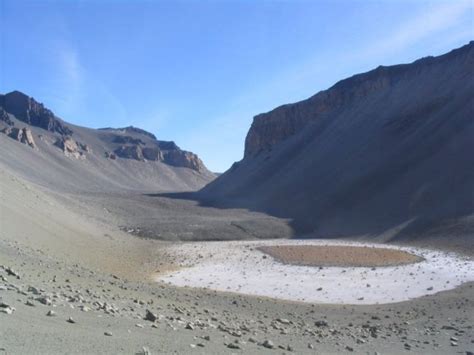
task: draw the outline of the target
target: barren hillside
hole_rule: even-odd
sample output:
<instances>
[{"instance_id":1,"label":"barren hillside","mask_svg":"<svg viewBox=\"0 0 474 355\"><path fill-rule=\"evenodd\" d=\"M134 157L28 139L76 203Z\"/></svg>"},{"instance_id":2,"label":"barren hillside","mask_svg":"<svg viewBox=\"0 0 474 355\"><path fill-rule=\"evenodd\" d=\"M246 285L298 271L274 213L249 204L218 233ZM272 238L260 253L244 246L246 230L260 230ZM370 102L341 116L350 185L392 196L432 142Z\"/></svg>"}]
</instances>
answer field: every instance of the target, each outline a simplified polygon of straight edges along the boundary
<instances>
[{"instance_id":1,"label":"barren hillside","mask_svg":"<svg viewBox=\"0 0 474 355\"><path fill-rule=\"evenodd\" d=\"M387 67L381 66L371 71L344 80L304 101L279 107L270 112L256 116L246 138L244 159L202 190L201 199L224 206L239 206L267 212L275 216L292 218L292 224L299 234L308 233L319 235L376 235L391 229L398 230L399 236L430 231L449 226L451 234L468 235L473 230L474 194L474 101L474 41L465 46L438 57L423 58L412 63Z\"/></svg>"}]
</instances>

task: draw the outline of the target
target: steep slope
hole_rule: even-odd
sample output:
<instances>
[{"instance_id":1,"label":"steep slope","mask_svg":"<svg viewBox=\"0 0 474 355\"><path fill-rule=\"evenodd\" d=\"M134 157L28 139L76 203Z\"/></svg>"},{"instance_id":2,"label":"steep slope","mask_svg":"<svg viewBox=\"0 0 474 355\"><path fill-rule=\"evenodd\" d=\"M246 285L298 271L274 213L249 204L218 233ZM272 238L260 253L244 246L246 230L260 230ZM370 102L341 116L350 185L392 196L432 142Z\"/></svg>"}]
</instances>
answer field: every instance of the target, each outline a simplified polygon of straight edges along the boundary
<instances>
[{"instance_id":1,"label":"steep slope","mask_svg":"<svg viewBox=\"0 0 474 355\"><path fill-rule=\"evenodd\" d=\"M410 64L383 67L348 78L304 101L279 107L270 112L256 116L246 138L244 159L203 189L200 193L201 198L226 206L240 206L268 212L276 216L293 218L293 227L301 234L340 235L377 234L404 224L410 230L419 232L454 220L465 219L470 231L474 230L471 216L474 212L474 103L474 41L465 46L438 57L427 57Z\"/></svg>"},{"instance_id":2,"label":"steep slope","mask_svg":"<svg viewBox=\"0 0 474 355\"><path fill-rule=\"evenodd\" d=\"M193 153L181 150L174 142L160 141L150 133L134 127L128 127L117 129L109 128L97 130L77 126L64 122L42 104L20 92L15 91L4 95L0 95L0 140L2 147L0 162L5 168L11 169L12 173L18 174L41 185L52 187L56 190L68 190L107 191L119 189L170 191L194 190L203 186L215 177L209 172L200 159Z\"/></svg>"}]
</instances>

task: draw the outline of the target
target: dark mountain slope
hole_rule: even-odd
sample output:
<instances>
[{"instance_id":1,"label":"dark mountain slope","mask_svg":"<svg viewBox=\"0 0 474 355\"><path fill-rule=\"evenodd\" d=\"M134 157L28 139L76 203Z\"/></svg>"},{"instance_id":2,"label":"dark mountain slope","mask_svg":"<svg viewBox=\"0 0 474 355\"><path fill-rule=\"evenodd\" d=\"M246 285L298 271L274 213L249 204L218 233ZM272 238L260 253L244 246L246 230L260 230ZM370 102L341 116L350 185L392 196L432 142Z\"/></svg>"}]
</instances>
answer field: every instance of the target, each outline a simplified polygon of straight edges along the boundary
<instances>
[{"instance_id":1,"label":"dark mountain slope","mask_svg":"<svg viewBox=\"0 0 474 355\"><path fill-rule=\"evenodd\" d=\"M200 191L200 198L225 206L239 206L268 212L276 216L292 218L295 229L300 233L314 232L320 235L341 235L378 234L409 221L410 230L420 231L456 218L469 218L474 212L474 43L465 46L438 57L427 57L410 64L382 67L344 80L304 101L279 107L270 112L256 116L246 139L245 158Z\"/></svg>"}]
</instances>

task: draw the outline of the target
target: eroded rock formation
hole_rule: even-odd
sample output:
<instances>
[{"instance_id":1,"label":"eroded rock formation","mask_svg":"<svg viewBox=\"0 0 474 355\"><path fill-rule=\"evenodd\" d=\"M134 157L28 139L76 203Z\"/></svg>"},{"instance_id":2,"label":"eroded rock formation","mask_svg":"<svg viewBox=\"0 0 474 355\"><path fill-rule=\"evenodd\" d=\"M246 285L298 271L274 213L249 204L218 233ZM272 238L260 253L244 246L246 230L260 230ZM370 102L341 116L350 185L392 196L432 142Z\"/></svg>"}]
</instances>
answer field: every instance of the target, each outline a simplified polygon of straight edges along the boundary
<instances>
[{"instance_id":1,"label":"eroded rock formation","mask_svg":"<svg viewBox=\"0 0 474 355\"><path fill-rule=\"evenodd\" d=\"M21 143L26 144L33 148L37 148L34 140L33 135L30 129L26 127L20 129L16 127L8 127L3 130L3 133L7 135L11 138L16 140Z\"/></svg>"},{"instance_id":2,"label":"eroded rock formation","mask_svg":"<svg viewBox=\"0 0 474 355\"><path fill-rule=\"evenodd\" d=\"M82 150L81 146L86 146L84 145L79 143L70 137L65 136L67 137L62 137L58 139L55 143L55 145L61 149L64 153L66 156L71 157L78 159L85 159L85 155L83 151Z\"/></svg>"}]
</instances>

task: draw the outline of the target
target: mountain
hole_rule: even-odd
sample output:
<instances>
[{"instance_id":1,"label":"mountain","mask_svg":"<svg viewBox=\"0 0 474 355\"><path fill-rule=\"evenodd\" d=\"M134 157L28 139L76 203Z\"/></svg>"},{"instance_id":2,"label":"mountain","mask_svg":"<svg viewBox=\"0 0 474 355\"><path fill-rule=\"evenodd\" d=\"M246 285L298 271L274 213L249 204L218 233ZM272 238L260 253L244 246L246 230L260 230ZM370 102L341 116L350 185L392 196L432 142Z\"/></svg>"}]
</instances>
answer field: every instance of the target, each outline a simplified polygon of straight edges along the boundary
<instances>
[{"instance_id":1,"label":"mountain","mask_svg":"<svg viewBox=\"0 0 474 355\"><path fill-rule=\"evenodd\" d=\"M215 177L205 166L196 154L182 150L173 141L160 141L152 134L136 127L94 129L76 126L66 122L59 118L41 103L19 91L15 91L0 96L0 140L2 147L1 163L15 172L42 185L65 190L72 189L81 190L85 187L89 190L105 191L116 189L126 189L168 191L194 190L202 187Z\"/></svg>"},{"instance_id":2,"label":"mountain","mask_svg":"<svg viewBox=\"0 0 474 355\"><path fill-rule=\"evenodd\" d=\"M292 225L299 234L334 236L357 235L377 235L393 229L414 234L444 226L474 232L474 41L466 45L441 56L422 58L410 64L379 67L371 71L348 78L304 101L281 106L269 112L256 116L246 137L244 158L200 191L200 198L214 204L244 207L292 219Z\"/></svg>"}]
</instances>

